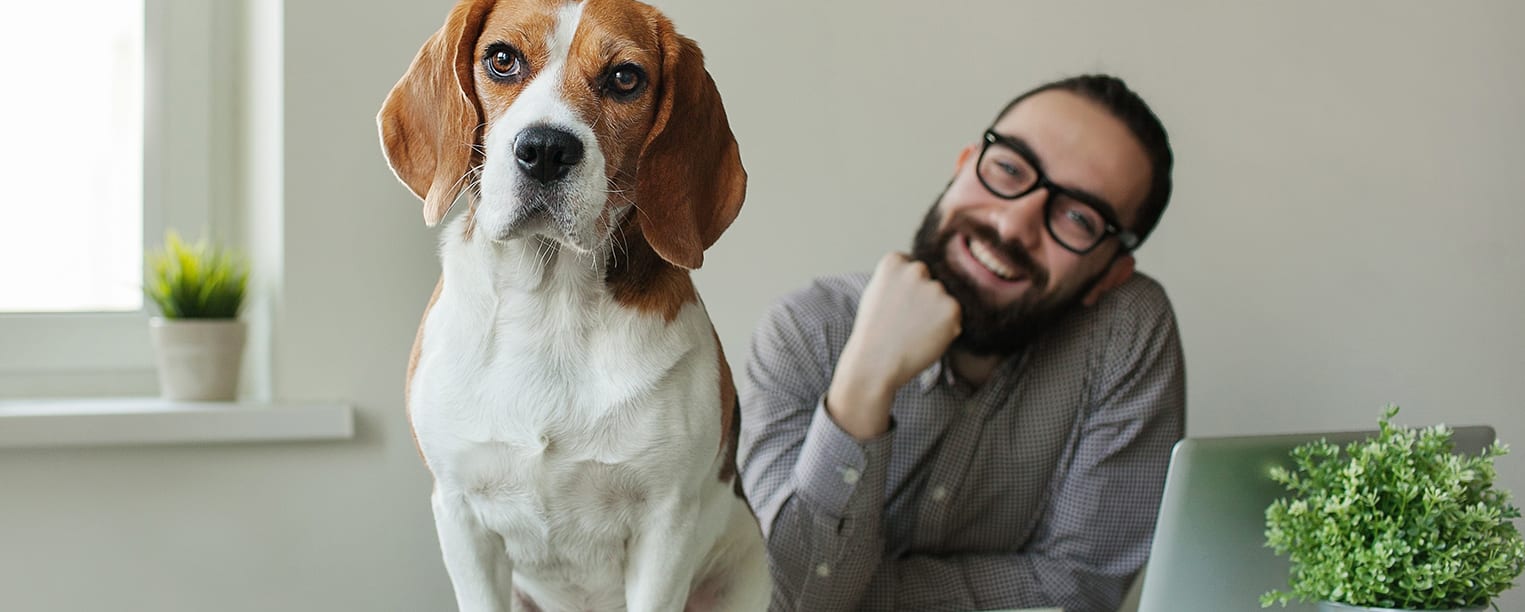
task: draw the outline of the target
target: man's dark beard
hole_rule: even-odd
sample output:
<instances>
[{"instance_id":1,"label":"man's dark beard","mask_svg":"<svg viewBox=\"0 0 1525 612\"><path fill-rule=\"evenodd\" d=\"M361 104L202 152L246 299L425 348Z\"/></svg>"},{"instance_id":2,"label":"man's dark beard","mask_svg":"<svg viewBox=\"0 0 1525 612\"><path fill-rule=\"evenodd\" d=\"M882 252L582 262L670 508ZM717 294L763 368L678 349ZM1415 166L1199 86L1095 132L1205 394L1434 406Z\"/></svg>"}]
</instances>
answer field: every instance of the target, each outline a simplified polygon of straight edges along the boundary
<instances>
[{"instance_id":1,"label":"man's dark beard","mask_svg":"<svg viewBox=\"0 0 1525 612\"><path fill-rule=\"evenodd\" d=\"M939 232L940 211L934 202L916 235L912 249L912 257L926 264L931 274L960 305L962 314L962 331L950 347L980 356L1008 356L1021 350L1056 325L1061 318L1075 310L1083 298L1100 279L1104 271L1069 293L1045 297L1040 293L1048 286L1048 272L1036 264L1021 245L1001 240L992 228L975 223L961 215L954 216L946 228ZM1004 254L1029 278L1030 289L1013 304L1000 309L984 302L975 286L951 267L945 259L949 242L960 232L977 238Z\"/></svg>"}]
</instances>

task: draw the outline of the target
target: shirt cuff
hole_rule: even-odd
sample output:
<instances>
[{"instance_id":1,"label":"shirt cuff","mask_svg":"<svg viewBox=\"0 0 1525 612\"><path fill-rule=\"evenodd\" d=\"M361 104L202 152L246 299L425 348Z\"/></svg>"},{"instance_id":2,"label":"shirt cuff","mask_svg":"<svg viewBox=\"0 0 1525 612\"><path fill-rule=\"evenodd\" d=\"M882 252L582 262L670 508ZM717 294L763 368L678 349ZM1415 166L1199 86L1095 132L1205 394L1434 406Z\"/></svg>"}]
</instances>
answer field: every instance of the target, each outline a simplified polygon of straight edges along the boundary
<instances>
[{"instance_id":1,"label":"shirt cuff","mask_svg":"<svg viewBox=\"0 0 1525 612\"><path fill-rule=\"evenodd\" d=\"M826 410L824 395L818 402L795 469L796 490L820 511L834 518L855 517L882 507L888 460L894 428L893 422L885 433L869 441L861 442L840 428Z\"/></svg>"}]
</instances>

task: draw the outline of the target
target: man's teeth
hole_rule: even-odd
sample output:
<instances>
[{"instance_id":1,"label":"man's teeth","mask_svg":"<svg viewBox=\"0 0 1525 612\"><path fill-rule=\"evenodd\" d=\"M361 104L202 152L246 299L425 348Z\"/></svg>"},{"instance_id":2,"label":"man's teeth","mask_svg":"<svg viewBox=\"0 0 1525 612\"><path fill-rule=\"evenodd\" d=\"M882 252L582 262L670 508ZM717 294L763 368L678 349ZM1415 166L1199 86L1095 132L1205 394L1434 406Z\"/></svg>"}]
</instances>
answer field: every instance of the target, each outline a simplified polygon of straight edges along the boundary
<instances>
[{"instance_id":1,"label":"man's teeth","mask_svg":"<svg viewBox=\"0 0 1525 612\"><path fill-rule=\"evenodd\" d=\"M977 240L969 240L969 248L975 259L995 275L1005 280L1015 280L1017 273L1004 265L999 260L985 243Z\"/></svg>"}]
</instances>

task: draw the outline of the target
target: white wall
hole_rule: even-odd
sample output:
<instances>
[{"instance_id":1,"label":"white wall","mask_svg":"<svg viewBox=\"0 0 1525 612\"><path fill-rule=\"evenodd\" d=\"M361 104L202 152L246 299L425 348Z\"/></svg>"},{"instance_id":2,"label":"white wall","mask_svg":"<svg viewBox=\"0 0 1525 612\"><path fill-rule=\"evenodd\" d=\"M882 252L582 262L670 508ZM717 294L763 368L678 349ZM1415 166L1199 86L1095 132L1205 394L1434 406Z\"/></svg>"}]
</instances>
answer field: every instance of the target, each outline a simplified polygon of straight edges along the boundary
<instances>
[{"instance_id":1,"label":"white wall","mask_svg":"<svg viewBox=\"0 0 1525 612\"><path fill-rule=\"evenodd\" d=\"M1004 101L1032 84L1083 70L1122 74L1151 102L1172 131L1178 162L1174 203L1139 262L1169 290L1181 321L1189 361L1190 435L1369 428L1385 401L1401 402L1403 422L1493 423L1506 441L1525 441L1514 370L1525 361L1524 227L1525 45L1512 30L1525 20L1525 6L1515 2L1258 3L914 2L871 0L736 2L669 0L658 3L707 50L752 178L747 207L698 275L700 287L734 365L744 359L751 327L770 302L819 274L867 268L883 250L905 247L918 220L948 177L958 147L974 139ZM282 137L255 139L284 149L284 163L255 173L280 183L284 207L272 216L254 210L246 232L285 241L264 257L285 279L269 301L271 366L266 373L275 397L348 400L358 407L360 436L350 443L0 452L0 610L438 610L449 597L427 509L428 483L402 421L400 385L413 327L434 280L433 233L422 228L416 202L386 171L372 121L385 93L449 8L448 0L333 0L286 3ZM1525 494L1525 462L1513 455L1500 462L1505 486ZM268 206L267 185L244 185L247 201ZM1517 591L1500 602L1505 610L1525 605Z\"/></svg>"}]
</instances>

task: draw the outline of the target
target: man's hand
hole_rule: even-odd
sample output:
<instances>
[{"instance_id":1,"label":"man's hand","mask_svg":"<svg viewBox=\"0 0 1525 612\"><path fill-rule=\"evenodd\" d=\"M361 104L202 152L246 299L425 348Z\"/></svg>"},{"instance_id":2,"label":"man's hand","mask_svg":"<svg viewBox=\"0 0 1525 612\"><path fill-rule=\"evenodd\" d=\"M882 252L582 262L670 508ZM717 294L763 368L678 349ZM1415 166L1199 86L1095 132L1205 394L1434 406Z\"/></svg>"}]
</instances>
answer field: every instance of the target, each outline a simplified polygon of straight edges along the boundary
<instances>
[{"instance_id":1,"label":"man's hand","mask_svg":"<svg viewBox=\"0 0 1525 612\"><path fill-rule=\"evenodd\" d=\"M959 305L930 274L925 265L900 253L889 253L881 259L861 298L852 332L837 365L826 399L827 411L842 429L860 440L872 439L887 431L894 392L939 358L960 332L961 311Z\"/></svg>"}]
</instances>

